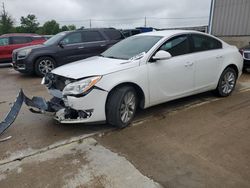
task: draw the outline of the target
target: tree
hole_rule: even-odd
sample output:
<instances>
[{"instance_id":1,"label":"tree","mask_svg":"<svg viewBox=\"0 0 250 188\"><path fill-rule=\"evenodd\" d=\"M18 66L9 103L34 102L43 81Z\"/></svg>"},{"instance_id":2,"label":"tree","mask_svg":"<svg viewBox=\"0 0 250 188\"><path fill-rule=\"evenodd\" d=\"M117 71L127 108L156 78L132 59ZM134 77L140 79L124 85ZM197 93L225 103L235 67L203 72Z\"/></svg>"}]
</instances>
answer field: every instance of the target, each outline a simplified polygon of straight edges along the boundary
<instances>
[{"instance_id":1,"label":"tree","mask_svg":"<svg viewBox=\"0 0 250 188\"><path fill-rule=\"evenodd\" d=\"M76 30L76 26L72 24L73 25L68 25L68 29L71 30Z\"/></svg>"},{"instance_id":2,"label":"tree","mask_svg":"<svg viewBox=\"0 0 250 188\"><path fill-rule=\"evenodd\" d=\"M13 32L13 24L14 22L11 17L5 10L4 3L3 4L2 9L3 9L1 13L0 14L0 34L3 34Z\"/></svg>"},{"instance_id":3,"label":"tree","mask_svg":"<svg viewBox=\"0 0 250 188\"><path fill-rule=\"evenodd\" d=\"M35 33L37 31L39 24L39 22L37 22L37 19L35 15L31 14L30 13L27 17L23 17L23 15L20 20L21 22L21 27L22 27L24 32L29 33Z\"/></svg>"},{"instance_id":4,"label":"tree","mask_svg":"<svg viewBox=\"0 0 250 188\"><path fill-rule=\"evenodd\" d=\"M60 28L58 23L54 20L50 20L52 21L48 21L44 23L43 28L43 34L52 35L56 34L60 32Z\"/></svg>"},{"instance_id":5,"label":"tree","mask_svg":"<svg viewBox=\"0 0 250 188\"><path fill-rule=\"evenodd\" d=\"M70 29L65 25L61 27L61 31L68 31Z\"/></svg>"}]
</instances>

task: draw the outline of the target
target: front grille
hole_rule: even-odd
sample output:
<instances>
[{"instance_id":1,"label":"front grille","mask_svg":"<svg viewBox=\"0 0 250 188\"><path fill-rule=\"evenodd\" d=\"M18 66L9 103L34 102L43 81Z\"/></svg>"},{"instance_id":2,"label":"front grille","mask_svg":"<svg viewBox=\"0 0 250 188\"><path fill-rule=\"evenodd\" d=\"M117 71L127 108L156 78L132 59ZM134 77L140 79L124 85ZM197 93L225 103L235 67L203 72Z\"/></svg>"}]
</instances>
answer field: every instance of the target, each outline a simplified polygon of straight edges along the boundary
<instances>
[{"instance_id":1,"label":"front grille","mask_svg":"<svg viewBox=\"0 0 250 188\"><path fill-rule=\"evenodd\" d=\"M250 60L250 51L245 51L243 54L244 59L249 60Z\"/></svg>"}]
</instances>

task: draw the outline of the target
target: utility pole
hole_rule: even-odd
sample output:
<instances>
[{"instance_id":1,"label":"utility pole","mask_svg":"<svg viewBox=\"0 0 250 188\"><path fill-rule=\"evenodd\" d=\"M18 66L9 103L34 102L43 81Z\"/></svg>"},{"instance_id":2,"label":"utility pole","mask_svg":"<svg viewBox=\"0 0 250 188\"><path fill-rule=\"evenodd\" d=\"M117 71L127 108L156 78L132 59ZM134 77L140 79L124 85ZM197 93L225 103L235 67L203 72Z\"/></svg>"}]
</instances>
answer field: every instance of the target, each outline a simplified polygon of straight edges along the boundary
<instances>
[{"instance_id":1,"label":"utility pole","mask_svg":"<svg viewBox=\"0 0 250 188\"><path fill-rule=\"evenodd\" d=\"M147 19L145 15L144 20L144 27L148 26L147 25Z\"/></svg>"},{"instance_id":2,"label":"utility pole","mask_svg":"<svg viewBox=\"0 0 250 188\"><path fill-rule=\"evenodd\" d=\"M91 28L92 27L91 18L89 21L89 27Z\"/></svg>"}]
</instances>

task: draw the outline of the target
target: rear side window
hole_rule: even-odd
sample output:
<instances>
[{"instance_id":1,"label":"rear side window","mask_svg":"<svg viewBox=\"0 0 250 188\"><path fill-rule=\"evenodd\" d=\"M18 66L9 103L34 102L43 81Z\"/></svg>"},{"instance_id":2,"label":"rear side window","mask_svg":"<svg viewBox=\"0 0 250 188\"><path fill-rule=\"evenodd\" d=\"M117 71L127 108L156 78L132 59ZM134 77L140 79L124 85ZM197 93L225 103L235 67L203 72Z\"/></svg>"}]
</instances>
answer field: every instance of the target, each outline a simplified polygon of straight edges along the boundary
<instances>
[{"instance_id":1,"label":"rear side window","mask_svg":"<svg viewBox=\"0 0 250 188\"><path fill-rule=\"evenodd\" d=\"M32 40L35 41L41 40L45 40L45 37L40 36L39 36L32 37Z\"/></svg>"},{"instance_id":2,"label":"rear side window","mask_svg":"<svg viewBox=\"0 0 250 188\"><path fill-rule=\"evenodd\" d=\"M62 40L62 43L65 44L70 44L81 43L82 41L82 36L80 32L76 33L71 33Z\"/></svg>"},{"instance_id":3,"label":"rear side window","mask_svg":"<svg viewBox=\"0 0 250 188\"><path fill-rule=\"evenodd\" d=\"M12 42L10 43L13 44L21 44L28 43L32 41L31 37L18 36L15 36L11 37Z\"/></svg>"},{"instance_id":4,"label":"rear side window","mask_svg":"<svg viewBox=\"0 0 250 188\"><path fill-rule=\"evenodd\" d=\"M222 43L219 41L211 37L202 35L194 34L192 35L193 43L193 51L196 52L211 50L218 49L222 48Z\"/></svg>"},{"instance_id":5,"label":"rear side window","mask_svg":"<svg viewBox=\"0 0 250 188\"><path fill-rule=\"evenodd\" d=\"M7 37L5 38L0 38L0 46L5 46L9 45L9 38Z\"/></svg>"},{"instance_id":6,"label":"rear side window","mask_svg":"<svg viewBox=\"0 0 250 188\"><path fill-rule=\"evenodd\" d=\"M169 40L161 46L159 50L163 50L168 52L173 56L183 55L189 53L190 53L189 43L188 36L186 35L182 35L173 38Z\"/></svg>"},{"instance_id":7,"label":"rear side window","mask_svg":"<svg viewBox=\"0 0 250 188\"><path fill-rule=\"evenodd\" d=\"M110 40L119 40L124 39L124 37L121 33L120 31L112 29L108 30L104 30L103 32L107 35Z\"/></svg>"},{"instance_id":8,"label":"rear side window","mask_svg":"<svg viewBox=\"0 0 250 188\"><path fill-rule=\"evenodd\" d=\"M83 38L83 42L90 42L101 41L105 40L101 34L97 31L84 31L82 34Z\"/></svg>"}]
</instances>

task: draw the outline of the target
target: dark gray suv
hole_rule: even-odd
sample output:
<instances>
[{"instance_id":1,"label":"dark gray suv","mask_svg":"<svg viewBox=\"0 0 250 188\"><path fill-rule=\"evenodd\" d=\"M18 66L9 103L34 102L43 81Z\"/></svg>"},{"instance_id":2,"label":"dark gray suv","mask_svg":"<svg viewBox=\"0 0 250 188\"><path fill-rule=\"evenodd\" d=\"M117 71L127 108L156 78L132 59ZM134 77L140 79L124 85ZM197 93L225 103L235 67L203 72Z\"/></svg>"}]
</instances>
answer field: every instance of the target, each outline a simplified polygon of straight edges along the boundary
<instances>
[{"instance_id":1,"label":"dark gray suv","mask_svg":"<svg viewBox=\"0 0 250 188\"><path fill-rule=\"evenodd\" d=\"M13 65L14 69L22 73L35 74L39 76L42 76L49 72L56 67L72 62L83 59L93 56L98 55L114 44L125 38L120 31L113 28L99 28L97 29L86 29L71 31L63 32L59 33L51 38L42 45L38 45L21 48L13 51L12 57L13 61Z\"/></svg>"}]
</instances>

